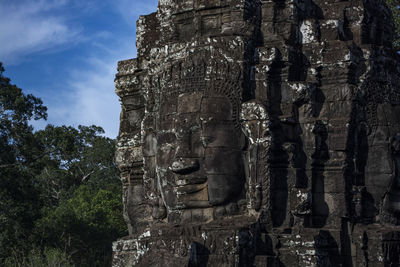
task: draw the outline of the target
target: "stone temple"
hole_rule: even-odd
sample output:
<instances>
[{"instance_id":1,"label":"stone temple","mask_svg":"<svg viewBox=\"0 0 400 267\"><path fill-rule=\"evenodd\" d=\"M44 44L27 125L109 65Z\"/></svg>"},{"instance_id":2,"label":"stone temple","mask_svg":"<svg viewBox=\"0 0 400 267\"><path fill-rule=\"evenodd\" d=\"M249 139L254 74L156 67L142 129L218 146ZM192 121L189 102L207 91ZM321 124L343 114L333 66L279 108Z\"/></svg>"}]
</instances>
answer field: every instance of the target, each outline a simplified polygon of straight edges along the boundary
<instances>
[{"instance_id":1,"label":"stone temple","mask_svg":"<svg viewBox=\"0 0 400 267\"><path fill-rule=\"evenodd\" d=\"M116 80L116 91L121 101L122 109L116 157L123 185L124 214L130 234L114 243L113 267L140 266L214 266L218 267L243 266L289 267L296 266L400 266L400 57L392 47L394 32L391 12L381 0L159 0L158 12L139 18L137 36L137 58L119 62Z\"/></svg>"}]
</instances>

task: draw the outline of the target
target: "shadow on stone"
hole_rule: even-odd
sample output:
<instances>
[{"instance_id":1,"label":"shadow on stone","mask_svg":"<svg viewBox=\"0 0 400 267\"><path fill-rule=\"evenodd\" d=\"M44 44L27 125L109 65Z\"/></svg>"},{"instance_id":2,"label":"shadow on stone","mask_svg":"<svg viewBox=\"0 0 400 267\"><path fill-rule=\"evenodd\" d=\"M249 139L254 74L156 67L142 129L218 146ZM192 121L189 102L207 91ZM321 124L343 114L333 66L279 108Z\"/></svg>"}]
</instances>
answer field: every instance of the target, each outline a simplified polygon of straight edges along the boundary
<instances>
[{"instance_id":1,"label":"shadow on stone","mask_svg":"<svg viewBox=\"0 0 400 267\"><path fill-rule=\"evenodd\" d=\"M326 144L328 137L328 131L325 124L322 121L318 120L315 124L313 131L315 138L315 151L312 156L312 198L313 196L312 205L312 227L319 228L325 226L327 218L329 215L329 208L325 200L325 174L324 176L326 162L329 160L329 154L328 145Z\"/></svg>"},{"instance_id":2,"label":"shadow on stone","mask_svg":"<svg viewBox=\"0 0 400 267\"><path fill-rule=\"evenodd\" d=\"M325 230L321 230L318 235L314 237L317 260L317 267L337 267L341 266L341 258L339 252L338 245L336 241L332 236L329 231Z\"/></svg>"},{"instance_id":3,"label":"shadow on stone","mask_svg":"<svg viewBox=\"0 0 400 267\"><path fill-rule=\"evenodd\" d=\"M383 235L383 243L382 243L384 259L384 266L387 267L396 267L400 266L400 232L395 231L397 232L390 232Z\"/></svg>"},{"instance_id":4,"label":"shadow on stone","mask_svg":"<svg viewBox=\"0 0 400 267\"><path fill-rule=\"evenodd\" d=\"M351 241L350 237L348 219L343 218L341 222L340 242L341 248L341 255L343 263L342 267L353 267L352 257L351 252Z\"/></svg>"},{"instance_id":5,"label":"shadow on stone","mask_svg":"<svg viewBox=\"0 0 400 267\"><path fill-rule=\"evenodd\" d=\"M190 250L190 255L188 267L206 267L207 265L210 252L206 247L201 244L197 242L192 242Z\"/></svg>"}]
</instances>

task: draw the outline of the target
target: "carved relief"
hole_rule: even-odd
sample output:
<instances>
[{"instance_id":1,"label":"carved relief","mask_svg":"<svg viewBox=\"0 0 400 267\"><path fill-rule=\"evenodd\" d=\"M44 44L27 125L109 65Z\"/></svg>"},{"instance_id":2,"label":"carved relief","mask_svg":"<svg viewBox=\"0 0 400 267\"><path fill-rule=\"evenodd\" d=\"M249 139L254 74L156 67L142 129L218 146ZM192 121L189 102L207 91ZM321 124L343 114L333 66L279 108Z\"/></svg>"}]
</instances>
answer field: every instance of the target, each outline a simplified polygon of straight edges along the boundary
<instances>
[{"instance_id":1,"label":"carved relief","mask_svg":"<svg viewBox=\"0 0 400 267\"><path fill-rule=\"evenodd\" d=\"M387 198L387 207L389 211L397 216L400 216L400 135L399 133L390 139L391 152L393 160L394 169L395 169L393 178L389 187Z\"/></svg>"},{"instance_id":2,"label":"carved relief","mask_svg":"<svg viewBox=\"0 0 400 267\"><path fill-rule=\"evenodd\" d=\"M124 214L131 235L114 243L114 266L395 266L398 262L398 238L400 215L400 58L390 47L392 32L388 8L379 1L276 1L272 2L253 0L160 0L157 12L139 19L137 37L138 59L120 62L116 81L116 91L121 99L122 110L116 157L123 185Z\"/></svg>"}]
</instances>

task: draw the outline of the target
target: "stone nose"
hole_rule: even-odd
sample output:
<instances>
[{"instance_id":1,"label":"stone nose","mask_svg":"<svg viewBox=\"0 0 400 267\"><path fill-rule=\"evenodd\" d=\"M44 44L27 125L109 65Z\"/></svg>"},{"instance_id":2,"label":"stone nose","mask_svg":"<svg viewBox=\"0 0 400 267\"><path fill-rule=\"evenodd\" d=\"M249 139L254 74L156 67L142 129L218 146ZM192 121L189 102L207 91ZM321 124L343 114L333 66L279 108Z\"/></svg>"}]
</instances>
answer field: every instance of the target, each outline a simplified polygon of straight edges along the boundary
<instances>
[{"instance_id":1,"label":"stone nose","mask_svg":"<svg viewBox=\"0 0 400 267\"><path fill-rule=\"evenodd\" d=\"M175 173L181 174L185 174L193 172L198 170L200 166L199 167L199 162L197 159L193 159L182 158L175 160L171 165L170 169Z\"/></svg>"}]
</instances>

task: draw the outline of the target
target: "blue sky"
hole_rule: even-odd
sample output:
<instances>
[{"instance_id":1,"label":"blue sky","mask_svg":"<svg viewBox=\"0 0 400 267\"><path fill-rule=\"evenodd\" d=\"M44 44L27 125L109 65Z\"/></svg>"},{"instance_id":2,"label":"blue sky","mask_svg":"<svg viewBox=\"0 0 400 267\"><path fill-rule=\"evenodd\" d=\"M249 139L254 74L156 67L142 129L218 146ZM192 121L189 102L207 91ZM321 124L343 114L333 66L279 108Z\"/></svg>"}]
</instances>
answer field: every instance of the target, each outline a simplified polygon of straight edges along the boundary
<instances>
[{"instance_id":1,"label":"blue sky","mask_svg":"<svg viewBox=\"0 0 400 267\"><path fill-rule=\"evenodd\" d=\"M59 125L98 125L104 128L108 137L115 138L118 133L120 105L117 97L114 92L114 78L116 71L117 61L135 57L136 53L135 43L136 21L140 15L148 14L156 10L158 0L16 0L0 0L0 58L6 70L4 75L8 77L26 93L30 93L41 98L48 109L48 122L34 122L35 129L40 129L48 123Z\"/></svg>"}]
</instances>

